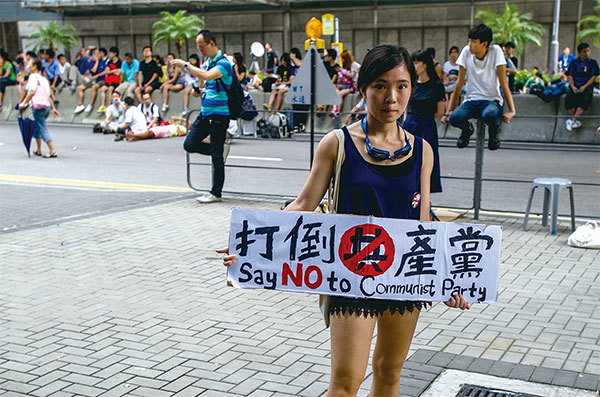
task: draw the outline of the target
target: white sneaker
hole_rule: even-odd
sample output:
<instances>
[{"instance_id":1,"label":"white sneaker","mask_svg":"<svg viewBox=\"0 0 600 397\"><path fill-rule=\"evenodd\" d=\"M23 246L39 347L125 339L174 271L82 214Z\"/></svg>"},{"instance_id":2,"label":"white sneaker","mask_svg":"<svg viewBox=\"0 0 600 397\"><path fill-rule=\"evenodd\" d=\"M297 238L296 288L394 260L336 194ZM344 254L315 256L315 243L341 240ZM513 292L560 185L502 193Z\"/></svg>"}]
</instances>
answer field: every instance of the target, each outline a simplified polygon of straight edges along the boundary
<instances>
[{"instance_id":1,"label":"white sneaker","mask_svg":"<svg viewBox=\"0 0 600 397\"><path fill-rule=\"evenodd\" d=\"M165 103L164 105L163 103L161 110L162 112L166 112L169 108L169 105Z\"/></svg>"},{"instance_id":2,"label":"white sneaker","mask_svg":"<svg viewBox=\"0 0 600 397\"><path fill-rule=\"evenodd\" d=\"M218 202L220 202L223 200L219 197L217 197L210 193L205 193L205 194L201 196L196 198L197 202L203 204Z\"/></svg>"},{"instance_id":3,"label":"white sneaker","mask_svg":"<svg viewBox=\"0 0 600 397\"><path fill-rule=\"evenodd\" d=\"M83 105L78 105L74 110L73 114L78 114L82 112L85 108L85 106Z\"/></svg>"},{"instance_id":4,"label":"white sneaker","mask_svg":"<svg viewBox=\"0 0 600 397\"><path fill-rule=\"evenodd\" d=\"M90 113L93 109L91 104L88 104L85 108L85 112L88 113Z\"/></svg>"},{"instance_id":5,"label":"white sneaker","mask_svg":"<svg viewBox=\"0 0 600 397\"><path fill-rule=\"evenodd\" d=\"M580 128L581 126L581 122L578 120L577 120L573 122L571 128L573 129Z\"/></svg>"},{"instance_id":6,"label":"white sneaker","mask_svg":"<svg viewBox=\"0 0 600 397\"><path fill-rule=\"evenodd\" d=\"M573 123L572 119L567 119L566 122L566 128L568 132L572 131L572 127Z\"/></svg>"},{"instance_id":7,"label":"white sneaker","mask_svg":"<svg viewBox=\"0 0 600 397\"><path fill-rule=\"evenodd\" d=\"M181 113L181 117L186 117L188 112L188 108L184 108L182 112Z\"/></svg>"}]
</instances>

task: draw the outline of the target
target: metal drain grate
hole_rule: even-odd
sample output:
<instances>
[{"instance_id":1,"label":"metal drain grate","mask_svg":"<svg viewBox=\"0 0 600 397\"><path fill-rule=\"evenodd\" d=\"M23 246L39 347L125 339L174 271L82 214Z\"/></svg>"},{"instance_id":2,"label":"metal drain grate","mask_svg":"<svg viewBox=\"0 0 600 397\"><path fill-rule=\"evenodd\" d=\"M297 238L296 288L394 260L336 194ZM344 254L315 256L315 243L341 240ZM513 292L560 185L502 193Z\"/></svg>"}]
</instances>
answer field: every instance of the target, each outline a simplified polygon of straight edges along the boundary
<instances>
[{"instance_id":1,"label":"metal drain grate","mask_svg":"<svg viewBox=\"0 0 600 397\"><path fill-rule=\"evenodd\" d=\"M515 392L507 390L489 388L481 386L467 384L463 386L456 396L457 397L543 397L541 396L525 393Z\"/></svg>"}]
</instances>

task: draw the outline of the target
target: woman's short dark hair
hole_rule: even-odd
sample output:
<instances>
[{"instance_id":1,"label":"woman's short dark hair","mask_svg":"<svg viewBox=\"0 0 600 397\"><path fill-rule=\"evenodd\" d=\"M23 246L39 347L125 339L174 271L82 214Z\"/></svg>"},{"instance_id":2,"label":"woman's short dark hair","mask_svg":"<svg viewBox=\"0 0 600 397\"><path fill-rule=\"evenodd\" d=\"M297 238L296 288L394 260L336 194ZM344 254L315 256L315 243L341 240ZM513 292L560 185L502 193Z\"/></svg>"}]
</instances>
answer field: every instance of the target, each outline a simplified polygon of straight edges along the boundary
<instances>
[{"instance_id":1,"label":"woman's short dark hair","mask_svg":"<svg viewBox=\"0 0 600 397\"><path fill-rule=\"evenodd\" d=\"M414 52L411 57L412 62L418 61L423 62L426 66L426 70L428 75L431 80L435 80L439 79L438 75L436 71L433 63L433 59L428 51L420 49Z\"/></svg>"},{"instance_id":2,"label":"woman's short dark hair","mask_svg":"<svg viewBox=\"0 0 600 397\"><path fill-rule=\"evenodd\" d=\"M453 50L456 50L459 54L460 52L460 51L459 47L455 46L451 46L453 47L450 47L448 54L451 54Z\"/></svg>"},{"instance_id":3,"label":"woman's short dark hair","mask_svg":"<svg viewBox=\"0 0 600 397\"><path fill-rule=\"evenodd\" d=\"M36 66L36 70L40 73L41 73L43 69L42 62L41 58L37 57L33 58L32 59L32 64Z\"/></svg>"},{"instance_id":4,"label":"woman's short dark hair","mask_svg":"<svg viewBox=\"0 0 600 397\"><path fill-rule=\"evenodd\" d=\"M199 64L199 59L198 55L194 54L192 54L187 58L190 59L195 59L197 64Z\"/></svg>"},{"instance_id":5,"label":"woman's short dark hair","mask_svg":"<svg viewBox=\"0 0 600 397\"><path fill-rule=\"evenodd\" d=\"M432 59L435 58L436 52L435 48L431 47L429 47L424 50L424 51L430 55Z\"/></svg>"},{"instance_id":6,"label":"woman's short dark hair","mask_svg":"<svg viewBox=\"0 0 600 397\"><path fill-rule=\"evenodd\" d=\"M410 59L410 55L405 48L394 45L379 45L370 49L363 60L362 65L359 71L358 82L357 81L358 88L361 93L380 76L390 70L398 66L404 65L410 74L411 86L415 86L417 78L414 66Z\"/></svg>"},{"instance_id":7,"label":"woman's short dark hair","mask_svg":"<svg viewBox=\"0 0 600 397\"><path fill-rule=\"evenodd\" d=\"M492 41L493 37L493 33L491 29L487 25L483 24L479 24L473 28L469 31L468 38L473 40L478 39L480 43L487 42L487 47L489 47Z\"/></svg>"},{"instance_id":8,"label":"woman's short dark hair","mask_svg":"<svg viewBox=\"0 0 600 397\"><path fill-rule=\"evenodd\" d=\"M237 65L239 66L243 66L244 64L244 59L243 55L239 52L235 52L233 56Z\"/></svg>"},{"instance_id":9,"label":"woman's short dark hair","mask_svg":"<svg viewBox=\"0 0 600 397\"><path fill-rule=\"evenodd\" d=\"M302 59L302 55L299 49L295 47L294 47L290 49L290 53L295 55L296 58L300 60Z\"/></svg>"}]
</instances>

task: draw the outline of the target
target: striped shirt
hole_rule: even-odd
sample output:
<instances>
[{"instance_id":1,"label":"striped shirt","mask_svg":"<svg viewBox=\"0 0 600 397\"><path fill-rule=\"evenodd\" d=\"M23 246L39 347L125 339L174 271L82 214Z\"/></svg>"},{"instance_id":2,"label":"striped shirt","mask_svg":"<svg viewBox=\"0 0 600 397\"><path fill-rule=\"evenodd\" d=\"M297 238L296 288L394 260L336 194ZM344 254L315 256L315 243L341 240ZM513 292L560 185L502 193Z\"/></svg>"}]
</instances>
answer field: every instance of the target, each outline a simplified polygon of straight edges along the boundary
<instances>
[{"instance_id":1,"label":"striped shirt","mask_svg":"<svg viewBox=\"0 0 600 397\"><path fill-rule=\"evenodd\" d=\"M216 115L230 116L229 112L227 92L230 88L233 74L233 69L227 58L223 56L222 51L219 51L215 57L206 61L203 66L208 71L215 68L222 74L221 78L205 82L204 94L201 103L202 110L201 112L203 116Z\"/></svg>"}]
</instances>

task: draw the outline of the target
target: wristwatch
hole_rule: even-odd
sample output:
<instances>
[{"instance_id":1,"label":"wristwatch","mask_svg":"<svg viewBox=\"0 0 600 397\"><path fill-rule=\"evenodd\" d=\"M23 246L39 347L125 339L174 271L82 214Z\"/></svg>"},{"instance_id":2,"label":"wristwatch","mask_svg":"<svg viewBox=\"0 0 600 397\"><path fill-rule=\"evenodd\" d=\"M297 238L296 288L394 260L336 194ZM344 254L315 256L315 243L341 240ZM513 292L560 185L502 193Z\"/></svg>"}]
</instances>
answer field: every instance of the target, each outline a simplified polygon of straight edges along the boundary
<instances>
[{"instance_id":1,"label":"wristwatch","mask_svg":"<svg viewBox=\"0 0 600 397\"><path fill-rule=\"evenodd\" d=\"M184 69L187 70L189 68L190 64L189 62L185 62L183 66Z\"/></svg>"}]
</instances>

